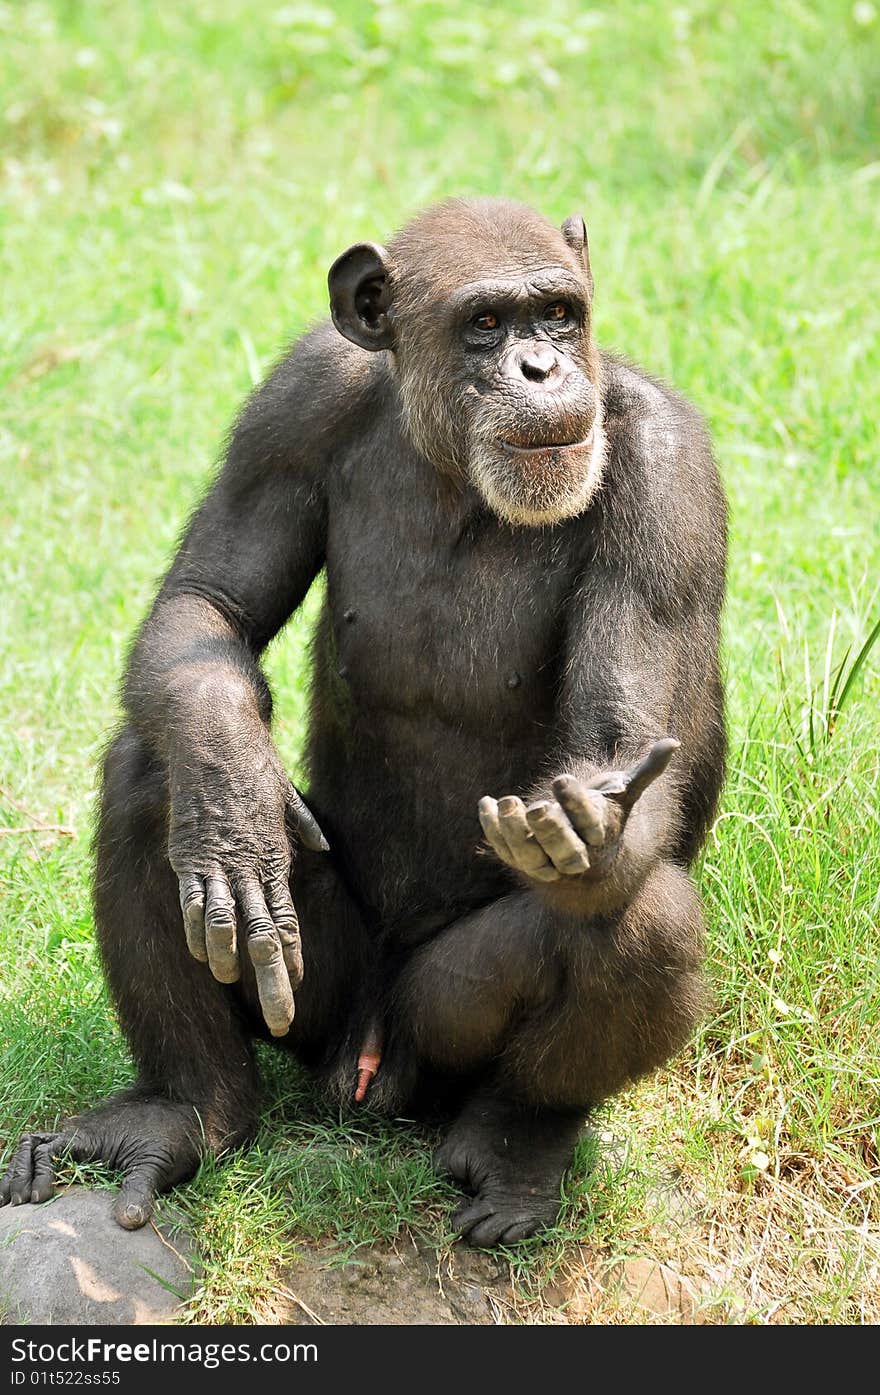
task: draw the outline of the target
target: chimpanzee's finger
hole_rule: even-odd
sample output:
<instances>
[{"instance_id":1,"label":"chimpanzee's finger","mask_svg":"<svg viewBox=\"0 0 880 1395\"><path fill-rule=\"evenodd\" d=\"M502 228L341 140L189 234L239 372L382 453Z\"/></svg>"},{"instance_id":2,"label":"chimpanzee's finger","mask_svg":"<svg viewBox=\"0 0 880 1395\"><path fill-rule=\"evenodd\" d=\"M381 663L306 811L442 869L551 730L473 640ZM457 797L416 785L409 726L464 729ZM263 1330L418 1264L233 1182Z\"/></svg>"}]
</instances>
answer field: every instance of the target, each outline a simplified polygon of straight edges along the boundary
<instances>
[{"instance_id":1,"label":"chimpanzee's finger","mask_svg":"<svg viewBox=\"0 0 880 1395\"><path fill-rule=\"evenodd\" d=\"M131 1230L141 1228L152 1217L156 1196L164 1179L165 1165L158 1162L137 1161L127 1174L113 1207L114 1218L121 1227Z\"/></svg>"},{"instance_id":2,"label":"chimpanzee's finger","mask_svg":"<svg viewBox=\"0 0 880 1395\"><path fill-rule=\"evenodd\" d=\"M488 795L479 800L478 811L480 823L485 837L495 853L504 863L511 866L515 866L515 859L502 831L499 819L498 804L496 800Z\"/></svg>"},{"instance_id":3,"label":"chimpanzee's finger","mask_svg":"<svg viewBox=\"0 0 880 1395\"><path fill-rule=\"evenodd\" d=\"M541 1225L541 1217L525 1214L512 1217L506 1210L491 1215L471 1226L466 1237L468 1244L479 1248L494 1247L500 1244L512 1244L534 1233Z\"/></svg>"},{"instance_id":4,"label":"chimpanzee's finger","mask_svg":"<svg viewBox=\"0 0 880 1395\"><path fill-rule=\"evenodd\" d=\"M70 1134L61 1133L44 1138L34 1146L32 1158L32 1178L30 1198L31 1203L41 1203L49 1199L54 1193L54 1160L67 1151L72 1139Z\"/></svg>"},{"instance_id":5,"label":"chimpanzee's finger","mask_svg":"<svg viewBox=\"0 0 880 1395\"><path fill-rule=\"evenodd\" d=\"M509 1246L529 1237L537 1231L541 1224L540 1218L526 1214L507 1226L499 1238L498 1243Z\"/></svg>"},{"instance_id":6,"label":"chimpanzee's finger","mask_svg":"<svg viewBox=\"0 0 880 1395\"><path fill-rule=\"evenodd\" d=\"M625 774L626 790L620 801L627 808L631 808L645 791L667 768L674 754L680 748L680 741L668 736L655 743L645 757Z\"/></svg>"},{"instance_id":7,"label":"chimpanzee's finger","mask_svg":"<svg viewBox=\"0 0 880 1395\"><path fill-rule=\"evenodd\" d=\"M21 1141L12 1160L9 1178L10 1202L14 1206L30 1202L33 1172L33 1152L40 1136L26 1135Z\"/></svg>"},{"instance_id":8,"label":"chimpanzee's finger","mask_svg":"<svg viewBox=\"0 0 880 1395\"><path fill-rule=\"evenodd\" d=\"M599 847L604 843L606 835L605 801L603 795L592 792L573 776L564 774L553 781L553 791L576 831L587 846Z\"/></svg>"},{"instance_id":9,"label":"chimpanzee's finger","mask_svg":"<svg viewBox=\"0 0 880 1395\"><path fill-rule=\"evenodd\" d=\"M249 956L254 967L259 998L264 1018L273 1036L282 1036L288 1031L294 1015L293 993L289 976L284 960L281 941L268 910L260 883L255 879L245 879L236 887L238 903L243 916Z\"/></svg>"},{"instance_id":10,"label":"chimpanzee's finger","mask_svg":"<svg viewBox=\"0 0 880 1395\"><path fill-rule=\"evenodd\" d=\"M294 786L289 783L287 798L287 809L296 832L305 846L313 851L325 852L329 850L329 844L323 834L314 816Z\"/></svg>"},{"instance_id":11,"label":"chimpanzee's finger","mask_svg":"<svg viewBox=\"0 0 880 1395\"><path fill-rule=\"evenodd\" d=\"M240 975L237 947L235 901L226 877L220 873L206 877L205 924L206 952L212 974L219 982L228 984L237 981Z\"/></svg>"},{"instance_id":12,"label":"chimpanzee's finger","mask_svg":"<svg viewBox=\"0 0 880 1395\"><path fill-rule=\"evenodd\" d=\"M558 880L561 874L554 868L545 852L535 838L527 823L523 801L515 796L507 796L500 800L497 807L500 827L517 867L537 880L548 881Z\"/></svg>"},{"instance_id":13,"label":"chimpanzee's finger","mask_svg":"<svg viewBox=\"0 0 880 1395\"><path fill-rule=\"evenodd\" d=\"M526 818L529 826L557 869L567 875L575 875L588 870L590 864L586 847L576 833L560 805L554 802L541 801L526 810Z\"/></svg>"},{"instance_id":14,"label":"chimpanzee's finger","mask_svg":"<svg viewBox=\"0 0 880 1395\"><path fill-rule=\"evenodd\" d=\"M288 883L285 877L266 881L264 891L267 906L281 943L283 957L294 991L299 987L303 977L303 963L299 923Z\"/></svg>"},{"instance_id":15,"label":"chimpanzee's finger","mask_svg":"<svg viewBox=\"0 0 880 1395\"><path fill-rule=\"evenodd\" d=\"M474 1228L494 1215L496 1211L495 1204L490 1200L479 1196L463 1203L453 1215L451 1225L454 1232L459 1235L466 1238Z\"/></svg>"},{"instance_id":16,"label":"chimpanzee's finger","mask_svg":"<svg viewBox=\"0 0 880 1395\"><path fill-rule=\"evenodd\" d=\"M10 1204L17 1205L46 1200L52 1194L53 1186L52 1168L49 1158L64 1149L69 1140L69 1135L37 1133L26 1135L22 1138L0 1183L0 1205Z\"/></svg>"},{"instance_id":17,"label":"chimpanzee's finger","mask_svg":"<svg viewBox=\"0 0 880 1395\"><path fill-rule=\"evenodd\" d=\"M195 873L185 873L179 876L179 894L188 948L193 957L202 962L207 962L208 958L205 933L205 892L204 879Z\"/></svg>"},{"instance_id":18,"label":"chimpanzee's finger","mask_svg":"<svg viewBox=\"0 0 880 1395\"><path fill-rule=\"evenodd\" d=\"M32 1180L32 1158L35 1135L24 1135L14 1153L8 1168L0 1183L0 1205L9 1202L14 1206L30 1200Z\"/></svg>"}]
</instances>

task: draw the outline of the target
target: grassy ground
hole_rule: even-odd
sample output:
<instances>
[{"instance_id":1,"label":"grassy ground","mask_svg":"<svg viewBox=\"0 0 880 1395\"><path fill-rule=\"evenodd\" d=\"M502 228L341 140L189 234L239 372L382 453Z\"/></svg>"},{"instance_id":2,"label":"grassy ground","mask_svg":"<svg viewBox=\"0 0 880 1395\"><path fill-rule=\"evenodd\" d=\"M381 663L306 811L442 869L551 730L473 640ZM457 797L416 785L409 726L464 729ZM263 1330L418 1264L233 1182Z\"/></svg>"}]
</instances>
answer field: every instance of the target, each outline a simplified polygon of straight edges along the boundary
<instances>
[{"instance_id":1,"label":"grassy ground","mask_svg":"<svg viewBox=\"0 0 880 1395\"><path fill-rule=\"evenodd\" d=\"M385 236L419 205L453 192L509 193L559 219L580 208L590 224L600 338L683 388L709 417L732 505L733 547L726 631L733 756L725 802L699 873L708 913L715 1011L681 1061L615 1103L598 1122L612 1144L584 1146L557 1230L510 1253L519 1318L640 1320L591 1283L596 1261L655 1254L689 1278L710 1321L876 1321L880 1315L878 965L880 854L880 644L841 691L880 614L878 192L880 13L868 3L630 3L621 5L404 3L153 6L56 2L0 4L0 531L0 976L0 1143L111 1091L131 1070L97 972L90 921L88 839L96 758L117 716L116 687L126 644L170 555L181 521L204 487L233 410L285 341L325 311L325 266L351 240ZM443 1249L451 1195L431 1178L426 1137L406 1124L342 1126L309 1097L308 1087L268 1059L269 1104L257 1148L203 1173L180 1194L204 1241L208 1267L192 1315L241 1322L267 1311L278 1266L303 1238L358 1244L412 1230ZM282 751L295 768L302 730L307 616L295 621L271 652ZM685 1224L658 1200L672 1173L688 1203ZM563 1283L567 1309L546 1306Z\"/></svg>"}]
</instances>

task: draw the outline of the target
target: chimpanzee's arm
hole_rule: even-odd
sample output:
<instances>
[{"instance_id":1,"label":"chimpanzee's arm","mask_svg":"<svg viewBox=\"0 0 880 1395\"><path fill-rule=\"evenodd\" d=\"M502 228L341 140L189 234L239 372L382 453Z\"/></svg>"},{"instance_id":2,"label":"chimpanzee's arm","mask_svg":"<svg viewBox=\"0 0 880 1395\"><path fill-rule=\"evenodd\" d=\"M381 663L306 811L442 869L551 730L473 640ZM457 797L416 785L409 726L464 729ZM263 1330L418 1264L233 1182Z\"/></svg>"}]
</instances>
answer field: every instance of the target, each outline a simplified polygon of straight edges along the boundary
<instances>
[{"instance_id":1,"label":"chimpanzee's arm","mask_svg":"<svg viewBox=\"0 0 880 1395\"><path fill-rule=\"evenodd\" d=\"M625 575L597 566L587 575L570 603L565 672L559 704L556 748L548 760L548 780L525 801L515 796L480 801L480 819L488 840L500 857L526 876L550 901L574 912L603 912L627 901L672 840L679 816L679 798L673 758L678 746L673 700L681 651L675 632L652 621L642 600L631 591Z\"/></svg>"},{"instance_id":2,"label":"chimpanzee's arm","mask_svg":"<svg viewBox=\"0 0 880 1395\"><path fill-rule=\"evenodd\" d=\"M132 722L156 753L166 756L182 727L190 729L193 702L209 705L223 697L267 719L269 696L256 659L299 604L323 563L325 528L323 461L332 429L340 417L340 399L328 401L334 339L323 329L304 339L248 401L231 435L223 468L189 525L175 559L131 653L123 697Z\"/></svg>"},{"instance_id":3,"label":"chimpanzee's arm","mask_svg":"<svg viewBox=\"0 0 880 1395\"><path fill-rule=\"evenodd\" d=\"M313 848L327 848L319 827L284 773L268 731L272 700L258 663L260 652L301 602L324 560L326 525L325 476L357 410L364 413L364 355L359 355L328 326L305 338L252 397L233 432L222 471L192 521L131 655L124 692L129 718L156 760L167 767L170 793L169 856L180 883L183 918L190 950L224 983L239 978L238 936L246 938L267 1023L275 1035L286 1033L293 1016L292 990L303 974L299 934L288 882L290 861L289 822Z\"/></svg>"},{"instance_id":4,"label":"chimpanzee's arm","mask_svg":"<svg viewBox=\"0 0 880 1395\"><path fill-rule=\"evenodd\" d=\"M578 914L610 911L630 899L654 864L679 845L691 770L707 767L701 744L724 725L717 680L719 618L724 586L726 523L724 503L704 429L693 410L669 393L657 413L624 410L611 424L612 446L604 498L593 521L595 548L568 608L563 675L557 707L557 739L548 755L546 781L528 797L483 798L479 811L484 833L496 853L553 904Z\"/></svg>"}]
</instances>

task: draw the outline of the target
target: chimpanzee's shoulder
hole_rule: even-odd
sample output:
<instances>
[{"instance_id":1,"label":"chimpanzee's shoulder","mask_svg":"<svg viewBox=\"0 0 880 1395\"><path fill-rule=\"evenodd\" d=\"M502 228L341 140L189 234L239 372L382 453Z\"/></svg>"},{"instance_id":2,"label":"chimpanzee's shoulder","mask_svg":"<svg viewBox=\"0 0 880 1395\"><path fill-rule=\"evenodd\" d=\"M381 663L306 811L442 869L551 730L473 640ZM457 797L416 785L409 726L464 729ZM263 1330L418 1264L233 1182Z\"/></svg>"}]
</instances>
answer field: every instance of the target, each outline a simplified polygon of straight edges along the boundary
<instances>
[{"instance_id":1,"label":"chimpanzee's shoulder","mask_svg":"<svg viewBox=\"0 0 880 1395\"><path fill-rule=\"evenodd\" d=\"M603 358L603 401L605 430L608 441L608 462L612 474L653 494L673 492L684 507L683 494L691 494L700 508L724 512L724 500L708 429L702 414L690 401L667 384L623 358L605 354Z\"/></svg>"},{"instance_id":2,"label":"chimpanzee's shoulder","mask_svg":"<svg viewBox=\"0 0 880 1395\"><path fill-rule=\"evenodd\" d=\"M347 428L361 429L372 413L381 409L391 378L385 354L370 353L345 340L328 320L311 328L288 347L265 379L248 400L237 422L237 433L253 428L263 431L274 428L289 440L299 438L302 444L319 446L326 441L338 446Z\"/></svg>"},{"instance_id":3,"label":"chimpanzee's shoulder","mask_svg":"<svg viewBox=\"0 0 880 1395\"><path fill-rule=\"evenodd\" d=\"M711 583L714 596L716 579L723 579L727 537L726 503L706 424L696 406L666 384L621 357L603 355L603 407L607 443L605 474L599 500L605 538L613 538L617 548L626 549L634 567L653 587L659 579L663 589L687 591Z\"/></svg>"},{"instance_id":4,"label":"chimpanzee's shoulder","mask_svg":"<svg viewBox=\"0 0 880 1395\"><path fill-rule=\"evenodd\" d=\"M663 381L621 356L603 353L603 401L606 423L611 431L630 431L634 439L655 447L665 442L669 447L677 447L683 443L711 454L708 431L702 415L690 401Z\"/></svg>"}]
</instances>

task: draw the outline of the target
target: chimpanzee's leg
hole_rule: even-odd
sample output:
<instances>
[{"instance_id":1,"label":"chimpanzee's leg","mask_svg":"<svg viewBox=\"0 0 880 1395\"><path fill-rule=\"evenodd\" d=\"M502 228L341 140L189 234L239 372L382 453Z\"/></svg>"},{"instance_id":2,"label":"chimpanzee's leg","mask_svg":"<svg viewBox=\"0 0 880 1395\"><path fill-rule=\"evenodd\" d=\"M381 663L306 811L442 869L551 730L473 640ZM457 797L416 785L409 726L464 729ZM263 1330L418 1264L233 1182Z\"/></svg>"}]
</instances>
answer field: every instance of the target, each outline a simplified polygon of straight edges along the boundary
<instances>
[{"instance_id":1,"label":"chimpanzee's leg","mask_svg":"<svg viewBox=\"0 0 880 1395\"><path fill-rule=\"evenodd\" d=\"M103 796L96 846L95 912L98 937L108 983L139 1074L137 1084L67 1124L59 1133L25 1136L0 1184L0 1203L45 1200L53 1190L53 1159L65 1152L79 1160L104 1161L127 1175L113 1212L121 1225L132 1229L148 1221L156 1193L192 1176L205 1152L241 1145L253 1132L259 1111L259 1080L250 1039L262 1026L249 961L243 956L241 984L222 985L188 951L179 901L179 886L167 857L167 782L132 730L126 728L110 748L105 762ZM299 1039L313 1056L320 1051L321 1037L338 1025L365 940L352 910L347 924L334 923L344 897L342 891L325 895L315 940L309 924L303 924L305 979L296 996ZM333 958L344 964L343 976L332 977ZM308 859L293 879L308 880Z\"/></svg>"},{"instance_id":2,"label":"chimpanzee's leg","mask_svg":"<svg viewBox=\"0 0 880 1395\"><path fill-rule=\"evenodd\" d=\"M236 995L220 984L187 951L176 882L165 851L167 790L164 773L152 762L135 734L126 728L108 750L96 843L95 912L98 938L108 984L138 1071L138 1084L66 1124L58 1134L25 1136L0 1187L0 1202L40 1201L52 1194L54 1158L66 1153L81 1161L103 1161L127 1174L113 1210L124 1227L135 1228L149 1220L155 1194L193 1175L205 1150L240 1144L253 1129L257 1111L258 1080L248 1032Z\"/></svg>"},{"instance_id":3,"label":"chimpanzee's leg","mask_svg":"<svg viewBox=\"0 0 880 1395\"><path fill-rule=\"evenodd\" d=\"M508 897L460 920L415 954L400 982L397 1002L422 1061L442 1070L483 1073L480 1082L437 1154L438 1167L456 1177L474 1197L456 1216L456 1225L476 1245L512 1242L553 1221L558 1211L561 1178L570 1160L578 1130L590 1108L663 1062L684 1043L700 1012L703 999L700 959L702 920L696 891L679 867L659 866L621 915L600 921L561 916L530 892Z\"/></svg>"}]
</instances>

